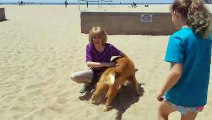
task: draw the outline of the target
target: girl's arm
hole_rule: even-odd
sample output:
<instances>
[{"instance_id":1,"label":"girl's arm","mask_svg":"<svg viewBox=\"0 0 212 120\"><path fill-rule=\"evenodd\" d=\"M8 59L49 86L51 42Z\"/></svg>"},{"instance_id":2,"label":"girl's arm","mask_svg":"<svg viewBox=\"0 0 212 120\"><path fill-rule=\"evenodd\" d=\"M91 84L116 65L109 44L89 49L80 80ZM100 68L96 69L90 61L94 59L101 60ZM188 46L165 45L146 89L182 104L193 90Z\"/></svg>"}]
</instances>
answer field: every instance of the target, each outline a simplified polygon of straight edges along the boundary
<instances>
[{"instance_id":1,"label":"girl's arm","mask_svg":"<svg viewBox=\"0 0 212 120\"><path fill-rule=\"evenodd\" d=\"M99 62L92 62L88 61L87 64L87 66L93 68L104 67L108 67L115 66L115 63L113 62L106 63L106 62L101 63Z\"/></svg>"},{"instance_id":2,"label":"girl's arm","mask_svg":"<svg viewBox=\"0 0 212 120\"><path fill-rule=\"evenodd\" d=\"M162 89L157 93L157 97L158 101L162 101L163 99L163 97L166 91L167 91L171 88L177 83L180 78L182 74L182 64L176 63L172 63L172 68L169 74L165 83L164 85L163 83Z\"/></svg>"}]
</instances>

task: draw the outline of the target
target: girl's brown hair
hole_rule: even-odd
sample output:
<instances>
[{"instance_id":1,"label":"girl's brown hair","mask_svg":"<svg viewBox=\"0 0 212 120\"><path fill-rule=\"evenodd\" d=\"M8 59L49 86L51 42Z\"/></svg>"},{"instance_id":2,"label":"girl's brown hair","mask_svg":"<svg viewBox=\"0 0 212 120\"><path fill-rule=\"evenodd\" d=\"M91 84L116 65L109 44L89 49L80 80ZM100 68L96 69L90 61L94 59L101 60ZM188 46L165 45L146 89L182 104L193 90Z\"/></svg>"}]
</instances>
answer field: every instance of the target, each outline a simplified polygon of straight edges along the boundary
<instances>
[{"instance_id":1,"label":"girl's brown hair","mask_svg":"<svg viewBox=\"0 0 212 120\"><path fill-rule=\"evenodd\" d=\"M105 45L107 41L107 34L101 27L97 26L98 27L92 27L89 33L89 41L92 45L93 43L93 37L97 36L102 38L103 45Z\"/></svg>"},{"instance_id":2,"label":"girl's brown hair","mask_svg":"<svg viewBox=\"0 0 212 120\"><path fill-rule=\"evenodd\" d=\"M175 0L172 5L170 10L180 13L183 18L187 20L187 25L193 29L193 31L203 37L207 37L208 35L208 30L210 26L210 14L206 7L205 6L202 0Z\"/></svg>"}]
</instances>

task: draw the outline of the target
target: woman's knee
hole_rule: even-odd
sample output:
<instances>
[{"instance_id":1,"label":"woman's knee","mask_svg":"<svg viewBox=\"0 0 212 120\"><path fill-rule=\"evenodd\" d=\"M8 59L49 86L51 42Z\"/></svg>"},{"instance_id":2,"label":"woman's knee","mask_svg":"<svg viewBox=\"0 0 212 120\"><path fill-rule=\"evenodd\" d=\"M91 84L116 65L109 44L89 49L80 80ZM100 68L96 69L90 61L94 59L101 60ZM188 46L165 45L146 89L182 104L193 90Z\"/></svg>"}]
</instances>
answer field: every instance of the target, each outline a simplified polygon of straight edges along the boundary
<instances>
[{"instance_id":1,"label":"woman's knee","mask_svg":"<svg viewBox=\"0 0 212 120\"><path fill-rule=\"evenodd\" d=\"M79 76L78 76L74 74L71 75L71 80L77 83L81 83L88 84L92 81L88 78L86 78Z\"/></svg>"},{"instance_id":2,"label":"woman's knee","mask_svg":"<svg viewBox=\"0 0 212 120\"><path fill-rule=\"evenodd\" d=\"M76 82L77 82L77 77L73 74L72 73L70 77L71 79L72 80Z\"/></svg>"},{"instance_id":3,"label":"woman's knee","mask_svg":"<svg viewBox=\"0 0 212 120\"><path fill-rule=\"evenodd\" d=\"M75 76L71 75L71 80L77 83L81 83L81 81Z\"/></svg>"}]
</instances>

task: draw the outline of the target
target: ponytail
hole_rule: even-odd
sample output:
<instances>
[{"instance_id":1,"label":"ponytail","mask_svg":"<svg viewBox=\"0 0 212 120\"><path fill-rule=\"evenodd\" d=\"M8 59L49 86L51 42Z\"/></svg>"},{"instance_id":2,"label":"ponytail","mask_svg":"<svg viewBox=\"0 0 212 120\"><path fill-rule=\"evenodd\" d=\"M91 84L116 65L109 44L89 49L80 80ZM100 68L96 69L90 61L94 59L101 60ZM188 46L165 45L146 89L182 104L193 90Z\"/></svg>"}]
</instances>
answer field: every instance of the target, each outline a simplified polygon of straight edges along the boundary
<instances>
[{"instance_id":1,"label":"ponytail","mask_svg":"<svg viewBox=\"0 0 212 120\"><path fill-rule=\"evenodd\" d=\"M211 20L210 16L211 17L209 12L202 1L200 0L190 0L192 1L188 9L187 20L187 25L192 28L195 33L198 34L204 38L208 36L208 33L210 25Z\"/></svg>"}]
</instances>

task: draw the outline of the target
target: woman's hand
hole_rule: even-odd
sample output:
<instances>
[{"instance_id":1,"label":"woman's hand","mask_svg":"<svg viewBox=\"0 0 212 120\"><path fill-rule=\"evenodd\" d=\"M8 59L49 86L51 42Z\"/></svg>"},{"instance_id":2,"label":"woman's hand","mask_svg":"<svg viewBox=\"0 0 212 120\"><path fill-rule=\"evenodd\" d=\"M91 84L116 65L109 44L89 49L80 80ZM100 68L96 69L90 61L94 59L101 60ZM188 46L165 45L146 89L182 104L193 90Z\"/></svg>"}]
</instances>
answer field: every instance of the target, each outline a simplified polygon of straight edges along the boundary
<instances>
[{"instance_id":1,"label":"woman's hand","mask_svg":"<svg viewBox=\"0 0 212 120\"><path fill-rule=\"evenodd\" d=\"M114 62L101 62L103 63L97 62L89 62L91 61L87 62L87 66L93 68L106 67L111 67L116 66L116 63Z\"/></svg>"},{"instance_id":2,"label":"woman's hand","mask_svg":"<svg viewBox=\"0 0 212 120\"><path fill-rule=\"evenodd\" d=\"M107 62L109 63L105 63L106 67L111 67L116 66L116 63L114 62Z\"/></svg>"}]
</instances>

